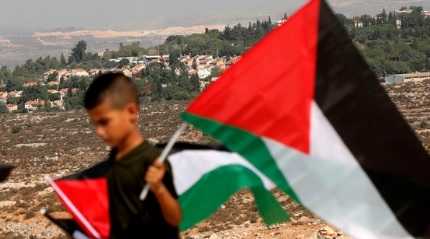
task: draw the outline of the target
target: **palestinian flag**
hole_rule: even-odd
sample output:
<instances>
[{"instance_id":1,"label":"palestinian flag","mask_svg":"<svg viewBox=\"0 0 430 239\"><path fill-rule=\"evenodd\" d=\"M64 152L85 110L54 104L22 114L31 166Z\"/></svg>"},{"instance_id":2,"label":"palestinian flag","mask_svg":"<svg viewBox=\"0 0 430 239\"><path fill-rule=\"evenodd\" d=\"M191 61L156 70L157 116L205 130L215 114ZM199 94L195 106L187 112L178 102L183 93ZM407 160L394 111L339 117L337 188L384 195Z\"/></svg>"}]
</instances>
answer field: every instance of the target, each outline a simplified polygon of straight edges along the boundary
<instances>
[{"instance_id":1,"label":"palestinian flag","mask_svg":"<svg viewBox=\"0 0 430 239\"><path fill-rule=\"evenodd\" d=\"M430 237L430 158L412 130L391 101L337 19L324 0L311 0L285 23L276 28L242 56L241 60L232 66L191 103L182 115L183 120L190 123L221 142L232 151L236 152L290 196L322 218L356 238L393 238Z\"/></svg>"},{"instance_id":2,"label":"palestinian flag","mask_svg":"<svg viewBox=\"0 0 430 239\"><path fill-rule=\"evenodd\" d=\"M253 165L238 154L227 151L224 147L216 146L195 145L187 143L176 143L173 152L169 155L168 160L171 166L174 178L174 184L179 196L179 200L182 210L181 230L187 229L216 212L224 202L228 200L235 193L243 189L248 189L253 193L256 205L262 218L266 224L273 224L282 222L287 220L288 216L274 197L271 192L275 187L271 180L263 174Z\"/></svg>"},{"instance_id":3,"label":"palestinian flag","mask_svg":"<svg viewBox=\"0 0 430 239\"><path fill-rule=\"evenodd\" d=\"M264 221L269 224L277 223L287 220L287 215L270 191L276 186L253 165L236 153L229 152L223 147L178 142L175 145L168 158L173 176L174 186L179 196L179 201L182 211L182 218L180 229L185 230L213 214L231 196L242 189L249 188L254 195L257 207ZM82 233L91 238L110 238L113 224L112 219L119 218L125 218L118 223L126 223L128 217L123 215L117 215L111 210L112 204L112 197L121 197L116 189L111 187L109 181L111 165L105 161L75 174L54 180L49 181L65 207L72 215L77 224L71 224L69 220L61 221L52 217L49 219L73 237ZM165 144L159 144L159 149L165 148ZM134 198L126 198L131 202ZM147 235L142 230L142 235ZM140 195L136 194L136 198Z\"/></svg>"},{"instance_id":4,"label":"palestinian flag","mask_svg":"<svg viewBox=\"0 0 430 239\"><path fill-rule=\"evenodd\" d=\"M67 210L73 217L76 223L74 228L70 229L70 223L65 224L54 219L54 223L74 237L74 233L82 233L91 238L109 238L111 226L109 209L108 174L111 166L105 161L90 168L76 174L53 180L48 177L48 181Z\"/></svg>"},{"instance_id":5,"label":"palestinian flag","mask_svg":"<svg viewBox=\"0 0 430 239\"><path fill-rule=\"evenodd\" d=\"M7 179L7 178L13 169L15 167L8 165L4 165L0 164L0 182L1 182Z\"/></svg>"}]
</instances>

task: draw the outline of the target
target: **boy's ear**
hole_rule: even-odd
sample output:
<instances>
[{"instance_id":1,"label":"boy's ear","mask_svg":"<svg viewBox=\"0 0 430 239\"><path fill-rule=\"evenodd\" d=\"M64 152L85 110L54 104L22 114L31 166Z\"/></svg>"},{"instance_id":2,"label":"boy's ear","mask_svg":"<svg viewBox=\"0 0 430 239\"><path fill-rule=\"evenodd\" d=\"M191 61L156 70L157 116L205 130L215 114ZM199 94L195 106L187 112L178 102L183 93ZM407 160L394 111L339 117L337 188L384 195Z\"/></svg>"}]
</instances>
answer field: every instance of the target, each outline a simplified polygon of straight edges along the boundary
<instances>
[{"instance_id":1,"label":"boy's ear","mask_svg":"<svg viewBox=\"0 0 430 239\"><path fill-rule=\"evenodd\" d=\"M137 122L137 120L139 116L139 108L136 103L131 102L127 104L126 109L129 114L132 115L131 121L132 119L133 123Z\"/></svg>"}]
</instances>

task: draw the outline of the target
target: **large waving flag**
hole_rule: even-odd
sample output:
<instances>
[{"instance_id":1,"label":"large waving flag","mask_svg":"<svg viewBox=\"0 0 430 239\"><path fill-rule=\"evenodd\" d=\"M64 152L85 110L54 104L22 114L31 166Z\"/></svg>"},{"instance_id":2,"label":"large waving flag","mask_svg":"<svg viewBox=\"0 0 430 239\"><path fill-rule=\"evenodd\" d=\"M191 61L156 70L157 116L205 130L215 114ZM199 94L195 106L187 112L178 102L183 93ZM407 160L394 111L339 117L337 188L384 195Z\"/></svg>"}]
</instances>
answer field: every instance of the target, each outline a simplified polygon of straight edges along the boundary
<instances>
[{"instance_id":1,"label":"large waving flag","mask_svg":"<svg viewBox=\"0 0 430 239\"><path fill-rule=\"evenodd\" d=\"M285 23L271 32L251 49L234 65L192 102L181 118L217 139L250 163L285 192L319 216L357 238L393 238L430 237L430 158L412 130L393 104L333 13L324 0L312 0Z\"/></svg>"},{"instance_id":2,"label":"large waving flag","mask_svg":"<svg viewBox=\"0 0 430 239\"><path fill-rule=\"evenodd\" d=\"M250 189L254 196L258 210L264 221L268 224L278 223L287 220L287 215L270 191L276 186L253 165L236 153L229 152L223 147L178 142L174 147L168 159L172 170L174 185L179 197L179 201L182 211L182 218L180 229L185 230L211 215L232 195L242 189ZM62 202L77 224L71 224L70 220L63 221L50 217L51 220L74 238L81 239L83 234L90 238L111 238L112 227L117 226L112 220L124 224L133 223L127 220L133 220L133 210L128 211L129 215L118 215L111 209L112 197L121 197L117 192L110 187L112 174L110 173L112 166L109 162L104 161L78 173L54 180L49 180L52 186ZM136 195L125 200L131 202L140 195ZM142 236L152 237L148 232L142 231ZM163 149L165 145L159 144L158 148Z\"/></svg>"}]
</instances>

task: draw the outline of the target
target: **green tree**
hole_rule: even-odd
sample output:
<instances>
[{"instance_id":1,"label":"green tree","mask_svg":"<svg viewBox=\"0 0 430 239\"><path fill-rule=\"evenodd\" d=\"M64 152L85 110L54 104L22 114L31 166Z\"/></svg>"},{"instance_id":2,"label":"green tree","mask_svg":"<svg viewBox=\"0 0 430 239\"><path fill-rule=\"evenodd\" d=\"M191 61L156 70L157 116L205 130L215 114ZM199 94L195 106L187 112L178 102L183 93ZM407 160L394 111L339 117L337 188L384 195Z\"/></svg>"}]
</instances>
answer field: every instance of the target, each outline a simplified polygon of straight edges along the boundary
<instances>
[{"instance_id":1,"label":"green tree","mask_svg":"<svg viewBox=\"0 0 430 239\"><path fill-rule=\"evenodd\" d=\"M221 71L219 67L214 67L211 69L211 73L209 77L211 78L214 77L218 77L220 75Z\"/></svg>"},{"instance_id":2,"label":"green tree","mask_svg":"<svg viewBox=\"0 0 430 239\"><path fill-rule=\"evenodd\" d=\"M84 60L86 56L87 44L84 40L80 40L72 50L72 52L69 58L69 63L79 63Z\"/></svg>"},{"instance_id":3,"label":"green tree","mask_svg":"<svg viewBox=\"0 0 430 239\"><path fill-rule=\"evenodd\" d=\"M7 100L7 104L18 104L20 102L20 98L18 97L8 97Z\"/></svg>"},{"instance_id":4,"label":"green tree","mask_svg":"<svg viewBox=\"0 0 430 239\"><path fill-rule=\"evenodd\" d=\"M47 86L33 86L31 87L24 88L21 99L25 102L25 101L38 99L47 100L48 98Z\"/></svg>"},{"instance_id":5,"label":"green tree","mask_svg":"<svg viewBox=\"0 0 430 239\"><path fill-rule=\"evenodd\" d=\"M56 81L58 77L58 71L57 73L56 71L48 75L47 80L47 82Z\"/></svg>"},{"instance_id":6,"label":"green tree","mask_svg":"<svg viewBox=\"0 0 430 239\"><path fill-rule=\"evenodd\" d=\"M10 78L6 80L6 91L10 92L8 91L21 90L23 88L22 83L21 81L15 78L16 79L12 78Z\"/></svg>"},{"instance_id":7,"label":"green tree","mask_svg":"<svg viewBox=\"0 0 430 239\"><path fill-rule=\"evenodd\" d=\"M1 102L0 103L0 113L8 113L8 109L5 103Z\"/></svg>"},{"instance_id":8,"label":"green tree","mask_svg":"<svg viewBox=\"0 0 430 239\"><path fill-rule=\"evenodd\" d=\"M192 92L198 92L200 89L200 80L198 76L196 75L198 74L192 74L190 77L190 89L188 89Z\"/></svg>"},{"instance_id":9,"label":"green tree","mask_svg":"<svg viewBox=\"0 0 430 239\"><path fill-rule=\"evenodd\" d=\"M119 63L118 62L118 67L121 68L130 64L129 60L127 59L121 59Z\"/></svg>"},{"instance_id":10,"label":"green tree","mask_svg":"<svg viewBox=\"0 0 430 239\"><path fill-rule=\"evenodd\" d=\"M59 93L52 93L48 94L48 98L51 102L52 101L60 100L61 97Z\"/></svg>"},{"instance_id":11,"label":"green tree","mask_svg":"<svg viewBox=\"0 0 430 239\"><path fill-rule=\"evenodd\" d=\"M179 60L180 54L180 50L175 49L175 50L170 51L169 54L169 63L172 68L177 68L179 63L180 63Z\"/></svg>"},{"instance_id":12,"label":"green tree","mask_svg":"<svg viewBox=\"0 0 430 239\"><path fill-rule=\"evenodd\" d=\"M67 65L67 62L65 57L63 53L61 53L60 60L61 67L63 67Z\"/></svg>"}]
</instances>

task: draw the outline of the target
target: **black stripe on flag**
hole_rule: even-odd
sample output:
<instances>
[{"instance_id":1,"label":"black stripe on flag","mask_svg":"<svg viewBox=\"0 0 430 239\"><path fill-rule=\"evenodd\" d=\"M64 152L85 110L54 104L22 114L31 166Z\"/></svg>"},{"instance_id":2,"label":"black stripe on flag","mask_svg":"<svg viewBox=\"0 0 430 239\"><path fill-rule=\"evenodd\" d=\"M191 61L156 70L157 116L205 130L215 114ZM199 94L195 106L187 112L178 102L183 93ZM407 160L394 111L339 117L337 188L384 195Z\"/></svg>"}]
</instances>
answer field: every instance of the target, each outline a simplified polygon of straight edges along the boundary
<instances>
[{"instance_id":1,"label":"black stripe on flag","mask_svg":"<svg viewBox=\"0 0 430 239\"><path fill-rule=\"evenodd\" d=\"M430 157L411 128L402 116L354 45L341 24L325 2L321 1L318 50L317 54L317 74L315 100L318 105L328 120L370 178L402 225L414 236L430 237Z\"/></svg>"}]
</instances>

